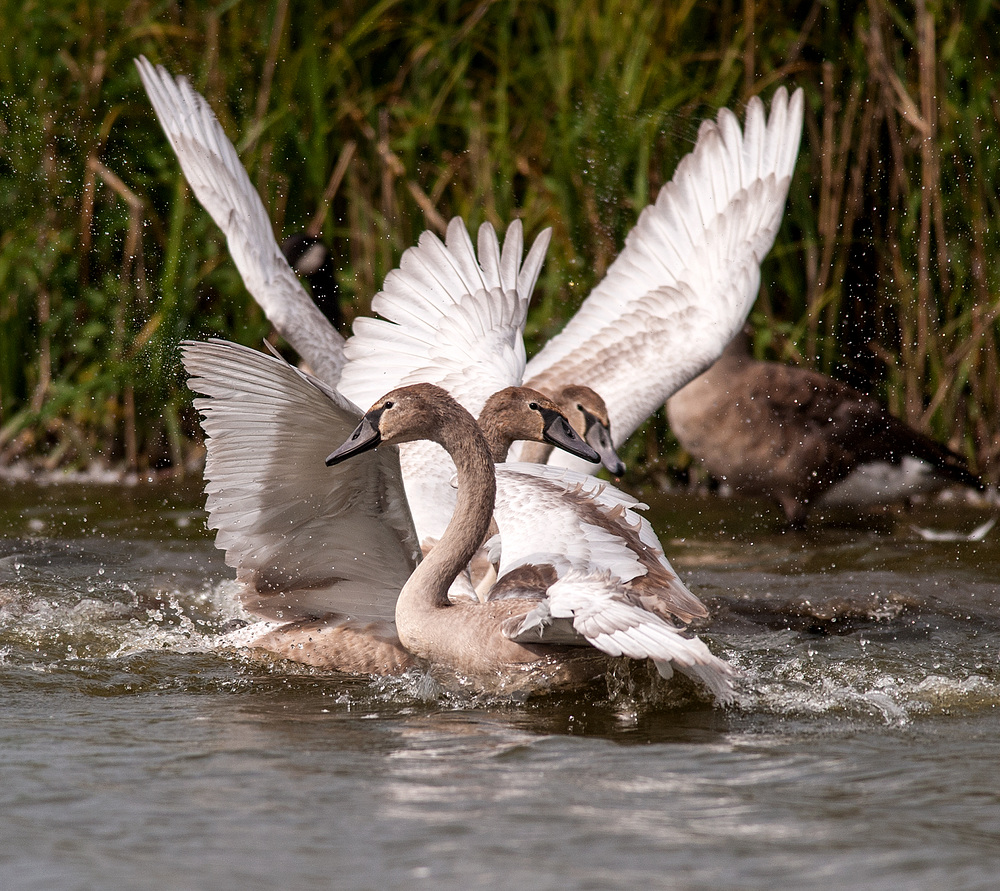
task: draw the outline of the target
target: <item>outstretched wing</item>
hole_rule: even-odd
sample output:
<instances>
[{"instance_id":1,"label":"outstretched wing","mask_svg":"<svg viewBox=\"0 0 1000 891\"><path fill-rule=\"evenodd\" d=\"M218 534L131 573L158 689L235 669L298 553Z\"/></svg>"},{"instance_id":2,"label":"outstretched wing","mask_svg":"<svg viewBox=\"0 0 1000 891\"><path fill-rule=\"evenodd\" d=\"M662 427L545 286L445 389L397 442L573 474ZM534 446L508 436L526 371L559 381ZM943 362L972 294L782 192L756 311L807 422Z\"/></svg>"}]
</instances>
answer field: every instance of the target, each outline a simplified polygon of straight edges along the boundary
<instances>
[{"instance_id":1,"label":"outstretched wing","mask_svg":"<svg viewBox=\"0 0 1000 891\"><path fill-rule=\"evenodd\" d=\"M344 360L342 337L312 301L289 266L276 241L268 214L228 138L205 99L182 76L175 79L161 66L154 66L141 56L135 62L152 105L194 194L226 236L231 256L247 288L277 330L309 365L313 372L330 385L337 385Z\"/></svg>"},{"instance_id":2,"label":"outstretched wing","mask_svg":"<svg viewBox=\"0 0 1000 891\"><path fill-rule=\"evenodd\" d=\"M246 607L260 616L287 621L338 613L354 618L393 621L396 596L416 564L418 548L403 494L397 451L387 446L328 469L324 458L348 437L361 418L360 411L330 387L274 357L226 341L185 342L182 348L190 388L208 398L195 399L207 438L206 479L208 525L217 531L217 545L226 551L226 562L237 569Z\"/></svg>"},{"instance_id":3,"label":"outstretched wing","mask_svg":"<svg viewBox=\"0 0 1000 891\"><path fill-rule=\"evenodd\" d=\"M432 232L423 232L416 246L404 251L399 268L387 274L382 291L372 299L372 310L382 318L358 318L345 348L350 365L344 372L340 390L359 405L367 406L390 390L409 383L430 382L444 388L476 417L493 392L521 383L526 360L523 338L528 303L548 245L550 229L540 234L522 265L523 233L519 219L510 224L502 251L495 231L489 223L480 226L478 258L463 220L454 217L449 224L443 244Z\"/></svg>"},{"instance_id":4,"label":"outstretched wing","mask_svg":"<svg viewBox=\"0 0 1000 891\"><path fill-rule=\"evenodd\" d=\"M512 463L497 466L498 493L495 510L502 548L498 583L523 566L548 564L560 578L572 571L595 575L609 574L616 583L629 584L633 599L649 611L685 622L708 615L704 605L689 591L671 567L648 520L636 512L647 507L615 487L586 474L547 465Z\"/></svg>"},{"instance_id":5,"label":"outstretched wing","mask_svg":"<svg viewBox=\"0 0 1000 891\"><path fill-rule=\"evenodd\" d=\"M801 89L789 99L783 87L774 96L769 120L758 98L748 104L744 133L730 110L722 109L715 122L703 122L694 151L681 161L671 182L662 189L655 203L646 208L626 240L624 249L566 327L528 363L525 375L528 385L547 391L569 383L589 385L607 402L616 447L661 406L671 394L712 364L745 321L759 288L761 262L776 236L797 154L802 125L803 101Z\"/></svg>"},{"instance_id":6,"label":"outstretched wing","mask_svg":"<svg viewBox=\"0 0 1000 891\"><path fill-rule=\"evenodd\" d=\"M510 224L501 252L499 239L489 223L479 227L478 257L462 219L451 220L444 244L430 231L422 234L417 245L404 252L399 268L387 275L382 291L372 300L372 309L383 318L357 318L345 349L348 360L339 389L357 404L367 407L395 387L424 381L443 387L476 417L494 392L521 382L526 360L523 337L528 301L541 267L550 234L548 230L539 235L522 264L523 237L520 220ZM422 441L400 446L407 496L421 541L441 538L455 506L455 493L450 483L455 471L453 461L439 445Z\"/></svg>"},{"instance_id":7,"label":"outstretched wing","mask_svg":"<svg viewBox=\"0 0 1000 891\"><path fill-rule=\"evenodd\" d=\"M672 666L704 682L721 701L732 699L733 668L710 652L704 643L677 625L708 613L672 570L649 523L633 511L644 506L622 492L587 475L553 467L507 463L497 467L498 494L495 512L502 548L499 579L488 597L538 600L538 606L508 621L503 631L518 642L588 643L611 655L653 659L662 674L669 678Z\"/></svg>"}]
</instances>

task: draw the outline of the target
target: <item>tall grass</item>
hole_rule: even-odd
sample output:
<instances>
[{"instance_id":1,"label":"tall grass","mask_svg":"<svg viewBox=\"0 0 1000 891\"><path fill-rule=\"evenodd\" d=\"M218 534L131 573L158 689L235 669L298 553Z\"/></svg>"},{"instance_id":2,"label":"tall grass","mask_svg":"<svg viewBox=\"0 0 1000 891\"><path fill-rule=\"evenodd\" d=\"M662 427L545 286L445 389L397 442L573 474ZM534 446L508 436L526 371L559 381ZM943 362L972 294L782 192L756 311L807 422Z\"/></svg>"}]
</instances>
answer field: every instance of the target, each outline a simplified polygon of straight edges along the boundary
<instances>
[{"instance_id":1,"label":"tall grass","mask_svg":"<svg viewBox=\"0 0 1000 891\"><path fill-rule=\"evenodd\" d=\"M1000 465L1000 290L997 272L1000 117L996 2L948 4L719 2L714 4L539 0L531 3L448 0L360 2L174 3L143 0L34 4L1 0L7 27L0 40L0 464L23 459L54 467L102 462L133 469L184 468L196 430L175 349L180 338L215 334L257 344L270 329L243 289L215 226L191 197L139 83L131 59L140 53L188 77L212 104L266 201L280 236L312 226L342 259L339 275L352 314L366 313L383 277L424 228L439 229L452 214L504 228L514 215L524 218L529 237L549 225L555 232L527 332L534 347L558 330L615 256L633 222L692 145L700 119L786 84L807 90L807 128L785 223L769 260L755 316L761 352L814 365L879 394L911 422L960 448L995 479ZM633 458L654 460L668 435L656 422L635 440Z\"/></svg>"}]
</instances>

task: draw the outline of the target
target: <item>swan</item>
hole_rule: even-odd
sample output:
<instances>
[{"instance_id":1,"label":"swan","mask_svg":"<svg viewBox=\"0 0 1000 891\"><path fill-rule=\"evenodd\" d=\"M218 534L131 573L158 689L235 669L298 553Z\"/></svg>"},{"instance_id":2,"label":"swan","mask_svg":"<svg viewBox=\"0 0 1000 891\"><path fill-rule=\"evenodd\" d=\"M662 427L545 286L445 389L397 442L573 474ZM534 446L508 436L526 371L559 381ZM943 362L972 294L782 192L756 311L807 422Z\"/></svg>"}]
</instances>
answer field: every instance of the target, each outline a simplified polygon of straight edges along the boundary
<instances>
[{"instance_id":1,"label":"swan","mask_svg":"<svg viewBox=\"0 0 1000 891\"><path fill-rule=\"evenodd\" d=\"M611 425L607 406L602 397L590 387L575 385L567 385L552 394L553 399L575 429L582 432L586 442L596 450L600 457L600 463L614 476L622 476L627 468L616 453L611 434ZM523 442L519 451L519 460L528 463L547 463L555 448L551 443Z\"/></svg>"},{"instance_id":2,"label":"swan","mask_svg":"<svg viewBox=\"0 0 1000 891\"><path fill-rule=\"evenodd\" d=\"M909 456L930 464L941 476L969 486L983 487L961 456L894 417L878 400L816 371L753 359L747 334L740 331L714 365L674 395L667 403L667 418L681 445L704 465L709 472L741 492L760 495L779 502L790 525L803 526L813 504L856 469L875 461L898 465Z\"/></svg>"},{"instance_id":3,"label":"swan","mask_svg":"<svg viewBox=\"0 0 1000 891\"><path fill-rule=\"evenodd\" d=\"M274 239L265 208L212 110L184 77L173 78L162 66L154 66L141 56L135 63L155 112L197 198L224 232L235 262L247 288L277 330L319 378L340 390L359 405L369 404L371 399L402 381L402 377L386 380L384 367L390 367L399 344L380 344L382 368L376 390L369 395L341 379L346 361L343 339L302 288ZM496 265L490 278L481 267L476 276L490 290L518 291L522 297L506 294L502 311L478 310L481 322L487 326L493 318L506 318L507 326L497 331L481 326L472 332L467 325L454 337L473 337L472 346L518 349L520 366L524 364L522 333L530 295L539 274L550 234L548 229L539 236L522 265L520 258L522 245L521 224L515 220L508 232L502 262L495 233ZM422 540L436 540L446 524L454 498L449 482L452 471L434 455L431 460L407 460L405 471ZM490 362L475 358L465 366L465 373L491 383L465 399L465 406L477 416L492 391L521 383L516 373L481 367ZM621 473L624 467L609 444L609 432L587 426L580 430L600 453L610 472ZM581 387L578 400L594 418L605 419L608 413L598 394ZM457 350L467 349L469 344L457 339ZM474 293L465 302L480 301L481 295ZM440 364L434 370L435 380L441 377ZM285 246L296 257L296 244ZM463 293L448 299L462 299ZM508 327L514 313L514 327Z\"/></svg>"},{"instance_id":4,"label":"swan","mask_svg":"<svg viewBox=\"0 0 1000 891\"><path fill-rule=\"evenodd\" d=\"M744 134L731 111L721 110L716 121L703 122L696 145L627 238L625 248L564 329L528 362L522 338L528 303L551 233L541 232L520 267L523 233L518 221L510 225L502 249L492 225L483 224L478 231L478 255L462 219L449 222L444 241L428 231L402 257L370 304L379 318L358 318L344 349L347 362L339 386L357 405L367 405L392 387L421 380L441 385L475 415L489 392L503 386L522 383L553 396L572 386L589 388L604 401L611 448L617 447L675 391L710 365L743 324L759 288L761 260L773 243L783 210L801 134L804 96L777 90L769 119L759 98L748 103ZM453 471L437 444L421 442L402 446L401 461L419 534L439 538L455 504L442 485ZM471 303L483 288L498 295L516 289L518 302L471 326ZM585 468L554 454L552 461ZM462 326L463 336L455 336L451 328ZM517 457L537 457L522 449Z\"/></svg>"},{"instance_id":5,"label":"swan","mask_svg":"<svg viewBox=\"0 0 1000 891\"><path fill-rule=\"evenodd\" d=\"M551 562L560 556L543 550L537 536L561 518L540 498L496 499L499 480L532 492L545 477L531 465L494 466L490 447L472 416L444 390L431 384L414 384L391 391L371 408L348 439L325 459L328 466L339 464L383 443L398 443L427 438L437 442L450 454L458 471L458 504L444 536L401 588L394 615L401 642L413 654L472 678L488 678L567 659L566 645L586 643L612 655L652 658L665 676L672 676L671 662L707 683L720 700L731 697L732 667L711 655L700 640L683 637L669 618L691 619L705 608L684 589L677 591L671 571L668 588L658 590L651 575L633 577L631 585L608 571L596 577L577 570L560 577ZM495 514L502 536L508 523L533 524L532 508L540 522L532 529L526 555L509 553L518 549L505 543L505 565L485 604L454 603L447 598L451 579L467 565ZM580 526L587 524L585 514L579 514ZM541 563L532 557L544 553Z\"/></svg>"},{"instance_id":6,"label":"swan","mask_svg":"<svg viewBox=\"0 0 1000 891\"><path fill-rule=\"evenodd\" d=\"M725 109L701 126L696 145L652 204L642 212L621 253L569 323L526 366L520 330L515 344L488 333L481 343L493 349L513 350L493 389L524 383L552 396L570 385L587 387L604 399L613 448L618 446L678 388L709 366L744 322L759 286L760 262L773 243L783 210L802 129L803 96L778 88L768 117L758 97L748 103L743 133L734 114ZM493 228L480 229L478 262L461 220L450 222L445 243L425 232L372 303L387 323L410 324L416 312L424 312L425 333L433 339L419 356L433 364L420 368L386 362L386 350L396 347L391 329L356 327L350 362L368 362L370 374L359 367L343 385L340 372L347 360L341 338L314 306L281 257L260 199L210 108L184 78L174 78L142 57L135 60L148 95L194 192L224 232L247 287L277 329L316 374L363 406L418 371L456 396L475 415L480 407L451 388L460 375L440 329L470 287L517 288L526 303L536 282L551 233L543 230L520 265L523 236L519 220L510 225L501 254ZM445 470L433 481L422 480L419 467L440 466L439 460L407 459L406 478L415 480L410 500L422 535L437 537L448 520L447 504L438 510ZM470 344L456 343L460 363ZM421 310L406 304L415 298L425 303Z\"/></svg>"},{"instance_id":7,"label":"swan","mask_svg":"<svg viewBox=\"0 0 1000 891\"><path fill-rule=\"evenodd\" d=\"M407 385L382 398L365 415L333 388L275 357L233 344L184 342L183 356L207 437L206 484L209 523L243 587L245 604L259 615L272 615L287 625L258 638L276 652L316 664L371 673L393 673L422 664L447 677L457 674L484 689L529 689L584 682L607 670L602 654L653 660L663 676L676 668L702 682L722 703L732 699L734 670L676 624L706 615L705 608L674 575L648 523L634 513L637 501L588 475L537 465L494 465L494 452L504 446L499 436L492 444L473 417L443 390L431 384ZM410 441L429 436L452 455L458 474L458 506L441 540L422 561L403 490L397 449L376 446ZM450 603L448 591L486 535L494 516L504 542L498 578L484 603ZM331 454L330 443L345 443Z\"/></svg>"}]
</instances>

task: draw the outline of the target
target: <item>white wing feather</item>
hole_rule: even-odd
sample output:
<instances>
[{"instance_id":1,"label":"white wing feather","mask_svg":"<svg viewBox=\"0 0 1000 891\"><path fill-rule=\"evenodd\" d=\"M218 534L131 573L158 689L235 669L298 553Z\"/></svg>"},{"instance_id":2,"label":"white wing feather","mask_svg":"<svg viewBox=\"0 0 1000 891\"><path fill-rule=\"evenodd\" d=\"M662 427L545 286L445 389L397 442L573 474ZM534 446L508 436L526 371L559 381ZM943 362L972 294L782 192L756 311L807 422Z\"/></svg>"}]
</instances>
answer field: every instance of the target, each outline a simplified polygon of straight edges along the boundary
<instances>
[{"instance_id":1,"label":"white wing feather","mask_svg":"<svg viewBox=\"0 0 1000 891\"><path fill-rule=\"evenodd\" d=\"M498 390L521 383L526 361L523 334L529 297L539 273L551 231L540 233L522 264L523 235L520 220L510 224L501 252L499 240L491 225L480 226L478 258L464 223L456 217L449 224L444 244L430 231L422 234L417 245L404 253L398 269L388 273L382 291L372 300L372 309L383 318L358 318L354 324L354 333L344 348L348 359L339 389L358 405L367 406L396 387L426 381L444 388L476 417L489 397ZM401 445L400 451L407 496L420 540L440 538L454 510L455 493L449 483L455 471L453 461L439 445L423 441Z\"/></svg>"},{"instance_id":2,"label":"white wing feather","mask_svg":"<svg viewBox=\"0 0 1000 891\"><path fill-rule=\"evenodd\" d=\"M759 99L750 100L743 134L734 115L724 108L715 122L703 122L695 149L681 161L671 182L662 189L655 203L644 209L623 250L571 320L527 365L525 377L529 385L545 390L566 383L589 385L602 395L608 405L615 444L620 444L673 393L715 360L745 320L759 289L760 263L772 244L779 226L801 134L803 102L801 89L789 99L783 87L774 94L769 121Z\"/></svg>"},{"instance_id":3,"label":"white wing feather","mask_svg":"<svg viewBox=\"0 0 1000 891\"><path fill-rule=\"evenodd\" d=\"M381 292L372 299L372 309L381 319L357 319L345 349L349 362L339 389L359 405L368 406L390 389L419 380L442 386L476 417L489 397L498 390L521 383L526 361L523 339L528 303L550 236L550 229L540 234L522 265L521 258L523 239L521 222L516 220L509 227L502 253L494 228L486 223L479 230L479 258L463 222L457 217L450 222L444 244L431 232L422 233L417 245L404 252L398 269L388 273Z\"/></svg>"},{"instance_id":4,"label":"white wing feather","mask_svg":"<svg viewBox=\"0 0 1000 891\"><path fill-rule=\"evenodd\" d=\"M161 66L155 67L142 56L135 61L144 86L160 122L194 194L225 235L231 256L248 290L274 326L320 378L332 385L337 385L344 362L343 339L311 299L288 264L275 240L270 219L234 148L205 99L182 76L175 79Z\"/></svg>"},{"instance_id":5,"label":"white wing feather","mask_svg":"<svg viewBox=\"0 0 1000 891\"><path fill-rule=\"evenodd\" d=\"M500 581L523 566L551 565L559 578L546 589L537 606L508 628L508 637L521 642L588 643L611 655L654 660L662 675L669 678L672 666L702 681L721 702L732 700L734 671L728 663L712 655L705 644L661 615L676 608L705 612L701 604L673 572L648 521L633 512L645 506L624 493L589 476L564 469L525 464L506 464L497 466L498 498L495 514L500 533ZM644 577L649 571L640 558L640 553L660 566L657 578L663 586L655 595L646 590L641 594L628 584ZM665 606L659 613L647 608L653 596ZM631 530L631 539L619 533Z\"/></svg>"},{"instance_id":6,"label":"white wing feather","mask_svg":"<svg viewBox=\"0 0 1000 891\"><path fill-rule=\"evenodd\" d=\"M663 677L670 678L674 669L701 681L722 704L733 701L735 671L729 663L715 656L701 639L624 599L624 589L607 575L602 577L573 572L561 578L549 588L546 601L527 615L520 631L510 636L517 641L528 642L546 639L544 628L549 622L570 621L576 634L598 649L612 656L625 656L639 660L652 659Z\"/></svg>"},{"instance_id":7,"label":"white wing feather","mask_svg":"<svg viewBox=\"0 0 1000 891\"><path fill-rule=\"evenodd\" d=\"M287 621L335 612L358 619L393 621L396 597L419 558L415 534L406 506L396 449L384 447L328 469L324 458L350 435L362 416L358 409L329 387L272 356L223 341L183 344L184 364L190 376L189 387L208 398L195 399L207 437L206 486L210 528L217 529L217 545L226 551L226 562L237 569L247 607L261 616Z\"/></svg>"},{"instance_id":8,"label":"white wing feather","mask_svg":"<svg viewBox=\"0 0 1000 891\"><path fill-rule=\"evenodd\" d=\"M659 596L665 610L705 615L704 606L685 586L671 566L649 521L636 512L647 507L617 488L590 475L563 468L533 464L511 463L496 465L498 492L495 516L500 532L501 558L498 577L502 578L524 564L551 564L560 576L572 571L594 574L609 573L622 584L647 575L652 567L665 584Z\"/></svg>"}]
</instances>

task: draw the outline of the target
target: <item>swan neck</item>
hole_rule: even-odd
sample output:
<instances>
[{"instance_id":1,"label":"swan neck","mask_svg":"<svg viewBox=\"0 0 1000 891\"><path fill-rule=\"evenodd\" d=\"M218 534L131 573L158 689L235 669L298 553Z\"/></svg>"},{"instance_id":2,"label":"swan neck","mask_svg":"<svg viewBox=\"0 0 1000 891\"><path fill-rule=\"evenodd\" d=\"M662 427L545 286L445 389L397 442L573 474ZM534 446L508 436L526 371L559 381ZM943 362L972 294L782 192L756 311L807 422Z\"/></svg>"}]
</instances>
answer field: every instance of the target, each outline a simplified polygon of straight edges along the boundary
<instances>
[{"instance_id":1,"label":"swan neck","mask_svg":"<svg viewBox=\"0 0 1000 891\"><path fill-rule=\"evenodd\" d=\"M448 590L458 573L464 570L486 537L495 505L496 479L489 445L474 420L469 416L468 423L460 423L441 430L440 444L448 451L456 466L458 483L456 508L448 525L439 541L411 575L401 591L396 606L397 627L405 645L418 654L422 649L416 644L407 644L406 636L421 638L425 622L435 610L449 607Z\"/></svg>"},{"instance_id":2,"label":"swan neck","mask_svg":"<svg viewBox=\"0 0 1000 891\"><path fill-rule=\"evenodd\" d=\"M506 461L509 451L515 440L514 436L510 435L504 424L500 423L493 413L487 410L480 415L479 424L488 445L493 463L502 463Z\"/></svg>"}]
</instances>

